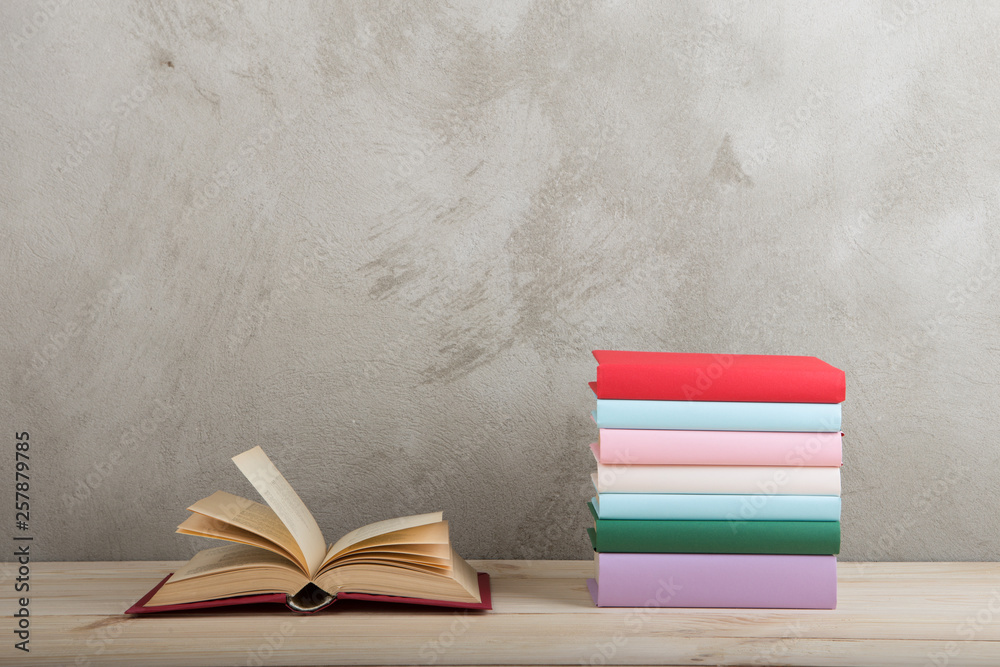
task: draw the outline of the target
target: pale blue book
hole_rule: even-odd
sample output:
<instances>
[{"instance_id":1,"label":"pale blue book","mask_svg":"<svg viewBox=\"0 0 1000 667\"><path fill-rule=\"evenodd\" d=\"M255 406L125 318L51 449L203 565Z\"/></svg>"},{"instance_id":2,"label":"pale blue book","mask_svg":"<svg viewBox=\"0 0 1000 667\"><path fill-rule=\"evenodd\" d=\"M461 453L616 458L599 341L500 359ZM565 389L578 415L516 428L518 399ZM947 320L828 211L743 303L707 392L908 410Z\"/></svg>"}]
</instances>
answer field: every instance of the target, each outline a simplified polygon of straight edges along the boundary
<instances>
[{"instance_id":1,"label":"pale blue book","mask_svg":"<svg viewBox=\"0 0 1000 667\"><path fill-rule=\"evenodd\" d=\"M839 521L841 513L841 498L837 496L821 495L743 494L652 494L630 493L602 493L591 499L601 519L648 520L724 520L743 521L752 520L789 521Z\"/></svg>"},{"instance_id":2,"label":"pale blue book","mask_svg":"<svg viewBox=\"0 0 1000 667\"><path fill-rule=\"evenodd\" d=\"M597 409L591 414L599 428L690 430L819 432L836 432L841 430L841 404L684 401L620 400L596 399Z\"/></svg>"}]
</instances>

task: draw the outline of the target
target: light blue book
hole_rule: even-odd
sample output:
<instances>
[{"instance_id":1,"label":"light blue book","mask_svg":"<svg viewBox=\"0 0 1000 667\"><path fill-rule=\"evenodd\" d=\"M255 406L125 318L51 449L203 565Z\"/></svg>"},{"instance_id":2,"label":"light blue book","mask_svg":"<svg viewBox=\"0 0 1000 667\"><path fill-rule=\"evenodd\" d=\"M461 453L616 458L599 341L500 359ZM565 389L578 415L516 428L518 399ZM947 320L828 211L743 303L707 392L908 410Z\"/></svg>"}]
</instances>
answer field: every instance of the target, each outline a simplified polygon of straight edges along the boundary
<instances>
[{"instance_id":1,"label":"light blue book","mask_svg":"<svg viewBox=\"0 0 1000 667\"><path fill-rule=\"evenodd\" d=\"M742 521L747 520L796 521L839 521L841 513L841 500L840 496L823 495L741 494L652 494L630 493L602 493L591 499L601 519L650 520L727 520Z\"/></svg>"},{"instance_id":2,"label":"light blue book","mask_svg":"<svg viewBox=\"0 0 1000 667\"><path fill-rule=\"evenodd\" d=\"M621 400L596 399L597 409L591 413L599 428L693 430L835 432L841 430L841 404L683 401Z\"/></svg>"}]
</instances>

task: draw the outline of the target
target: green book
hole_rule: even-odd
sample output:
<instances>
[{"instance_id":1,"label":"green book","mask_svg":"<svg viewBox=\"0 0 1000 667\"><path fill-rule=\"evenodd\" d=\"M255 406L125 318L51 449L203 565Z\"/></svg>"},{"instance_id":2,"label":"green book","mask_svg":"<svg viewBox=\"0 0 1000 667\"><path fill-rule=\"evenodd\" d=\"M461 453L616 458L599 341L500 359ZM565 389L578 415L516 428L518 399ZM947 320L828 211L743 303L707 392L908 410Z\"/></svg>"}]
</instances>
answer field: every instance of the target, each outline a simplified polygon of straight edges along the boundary
<instances>
[{"instance_id":1,"label":"green book","mask_svg":"<svg viewBox=\"0 0 1000 667\"><path fill-rule=\"evenodd\" d=\"M586 529L596 552L613 553L698 553L836 555L840 549L840 521L700 520L640 520L600 519L592 502L587 503L595 522L595 527Z\"/></svg>"}]
</instances>

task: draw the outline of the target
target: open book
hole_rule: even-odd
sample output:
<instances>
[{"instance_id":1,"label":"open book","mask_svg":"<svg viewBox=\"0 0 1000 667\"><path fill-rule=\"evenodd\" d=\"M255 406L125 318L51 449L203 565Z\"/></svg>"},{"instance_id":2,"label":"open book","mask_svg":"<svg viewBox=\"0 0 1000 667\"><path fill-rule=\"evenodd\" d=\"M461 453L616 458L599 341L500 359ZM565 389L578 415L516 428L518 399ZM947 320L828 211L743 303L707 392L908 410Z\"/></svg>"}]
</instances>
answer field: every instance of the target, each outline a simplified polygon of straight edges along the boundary
<instances>
[{"instance_id":1,"label":"open book","mask_svg":"<svg viewBox=\"0 0 1000 667\"><path fill-rule=\"evenodd\" d=\"M312 514L259 446L232 458L268 505L220 491L188 507L192 514L179 526L177 532L225 540L234 544L203 550L147 594L125 613L140 613L248 603L282 601L297 612L317 611L337 599L364 599L490 609L488 576L474 571L450 546L448 524L439 512L380 521L351 531L328 547Z\"/></svg>"}]
</instances>

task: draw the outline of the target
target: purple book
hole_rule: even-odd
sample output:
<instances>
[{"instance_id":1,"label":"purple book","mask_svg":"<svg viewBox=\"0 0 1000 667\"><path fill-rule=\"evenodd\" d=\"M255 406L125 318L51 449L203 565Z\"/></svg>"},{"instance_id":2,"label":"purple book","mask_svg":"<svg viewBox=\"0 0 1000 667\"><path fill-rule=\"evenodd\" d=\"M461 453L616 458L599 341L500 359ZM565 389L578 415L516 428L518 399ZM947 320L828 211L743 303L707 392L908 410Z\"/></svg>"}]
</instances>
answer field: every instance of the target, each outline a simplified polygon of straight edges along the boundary
<instances>
[{"instance_id":1,"label":"purple book","mask_svg":"<svg viewBox=\"0 0 1000 667\"><path fill-rule=\"evenodd\" d=\"M837 585L836 557L831 555L688 554L670 553L597 553L596 558L597 578L588 580L588 587L596 605L600 607L658 607L836 609Z\"/></svg>"}]
</instances>

